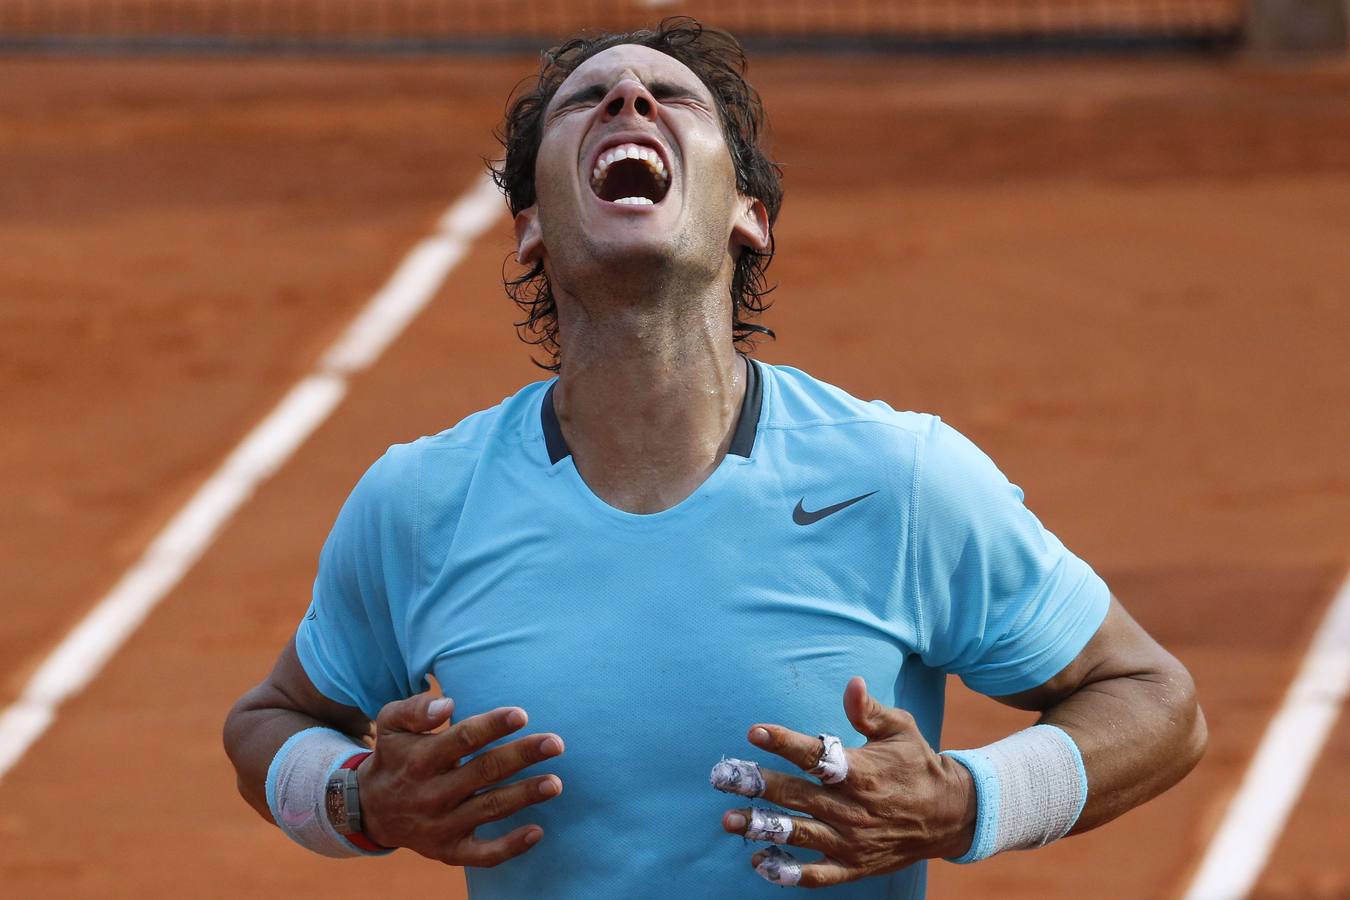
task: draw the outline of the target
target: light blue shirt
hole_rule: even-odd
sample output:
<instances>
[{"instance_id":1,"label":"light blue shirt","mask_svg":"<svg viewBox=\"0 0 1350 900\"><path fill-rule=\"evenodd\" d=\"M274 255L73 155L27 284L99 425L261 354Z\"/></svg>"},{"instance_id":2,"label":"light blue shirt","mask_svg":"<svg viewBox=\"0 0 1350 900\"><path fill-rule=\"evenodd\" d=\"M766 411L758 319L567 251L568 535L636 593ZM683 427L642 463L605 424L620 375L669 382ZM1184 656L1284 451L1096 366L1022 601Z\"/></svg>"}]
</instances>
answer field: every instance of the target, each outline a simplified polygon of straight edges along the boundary
<instances>
[{"instance_id":1,"label":"light blue shirt","mask_svg":"<svg viewBox=\"0 0 1350 900\"><path fill-rule=\"evenodd\" d=\"M1009 695L1044 683L1074 658L1101 624L1110 600L1105 584L1027 511L1021 494L980 450L937 418L861 401L796 369L757 363L731 451L695 493L665 512L637 516L606 505L582 482L552 414L551 381L537 383L438 435L391 447L355 487L322 551L312 606L296 635L300 661L322 694L374 717L384 703L418 693L431 673L456 701L456 719L510 704L529 711L528 732L557 732L566 741L566 753L521 775L557 773L564 794L478 832L488 838L535 821L547 832L539 846L495 868L465 870L474 900L656 896L782 898L748 863L754 848L721 828L721 813L744 802L709 787L709 770L724 755L755 759L768 768L792 768L744 740L749 724L767 720L807 733L838 733L847 747L863 744L841 710L848 678L861 674L879 701L910 710L928 741L938 747L947 672L989 695ZM926 869L922 866L825 890L840 898L922 898Z\"/></svg>"}]
</instances>

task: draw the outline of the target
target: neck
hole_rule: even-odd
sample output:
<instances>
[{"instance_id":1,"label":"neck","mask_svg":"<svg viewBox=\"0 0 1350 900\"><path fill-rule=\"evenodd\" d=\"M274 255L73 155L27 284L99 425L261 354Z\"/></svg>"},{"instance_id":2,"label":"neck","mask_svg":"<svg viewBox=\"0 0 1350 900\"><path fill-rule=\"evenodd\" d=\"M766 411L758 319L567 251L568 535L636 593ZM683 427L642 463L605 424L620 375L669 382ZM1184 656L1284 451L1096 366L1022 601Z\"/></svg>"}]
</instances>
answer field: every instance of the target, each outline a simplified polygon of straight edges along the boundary
<instances>
[{"instance_id":1,"label":"neck","mask_svg":"<svg viewBox=\"0 0 1350 900\"><path fill-rule=\"evenodd\" d=\"M559 332L564 362L554 400L559 422L579 473L595 493L610 504L630 512L651 513L671 507L687 496L711 474L728 450L745 391L747 365L734 350L725 293L714 290L706 295L635 304L604 303L603 309L568 296L559 297Z\"/></svg>"}]
</instances>

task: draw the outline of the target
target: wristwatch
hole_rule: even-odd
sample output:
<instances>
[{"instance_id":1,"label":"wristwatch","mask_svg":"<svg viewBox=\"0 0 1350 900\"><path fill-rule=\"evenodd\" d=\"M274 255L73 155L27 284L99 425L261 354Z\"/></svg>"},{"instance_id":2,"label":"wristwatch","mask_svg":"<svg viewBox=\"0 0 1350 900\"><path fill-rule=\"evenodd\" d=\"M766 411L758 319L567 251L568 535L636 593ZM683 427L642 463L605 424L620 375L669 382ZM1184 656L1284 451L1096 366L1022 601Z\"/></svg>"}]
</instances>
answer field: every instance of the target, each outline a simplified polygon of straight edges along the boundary
<instances>
[{"instance_id":1,"label":"wristwatch","mask_svg":"<svg viewBox=\"0 0 1350 900\"><path fill-rule=\"evenodd\" d=\"M347 760L328 780L325 793L325 808L330 822L339 833L348 836L362 833L362 824L359 797L357 767L370 753L359 753Z\"/></svg>"}]
</instances>

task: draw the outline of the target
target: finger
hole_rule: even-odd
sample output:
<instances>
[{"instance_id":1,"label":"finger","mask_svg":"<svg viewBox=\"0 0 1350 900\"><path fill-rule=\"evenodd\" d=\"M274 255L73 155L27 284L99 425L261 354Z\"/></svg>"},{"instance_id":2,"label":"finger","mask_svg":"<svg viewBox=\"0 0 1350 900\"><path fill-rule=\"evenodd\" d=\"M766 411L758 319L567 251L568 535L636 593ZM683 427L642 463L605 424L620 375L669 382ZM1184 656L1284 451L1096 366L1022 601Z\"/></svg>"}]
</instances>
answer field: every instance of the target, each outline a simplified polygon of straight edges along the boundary
<instances>
[{"instance_id":1,"label":"finger","mask_svg":"<svg viewBox=\"0 0 1350 900\"><path fill-rule=\"evenodd\" d=\"M457 777L465 795L493 785L540 761L560 755L564 749L562 739L554 734L541 734L521 738L478 755L459 769Z\"/></svg>"},{"instance_id":2,"label":"finger","mask_svg":"<svg viewBox=\"0 0 1350 900\"><path fill-rule=\"evenodd\" d=\"M748 736L751 743L782 757L803 770L814 768L820 760L822 743L818 735L806 735L777 725L767 724L757 724L751 728Z\"/></svg>"},{"instance_id":3,"label":"finger","mask_svg":"<svg viewBox=\"0 0 1350 900\"><path fill-rule=\"evenodd\" d=\"M852 818L848 813L846 803L836 792L813 782L772 770L761 770L765 785L764 791L760 796L769 803L804 813L832 824L849 824Z\"/></svg>"},{"instance_id":4,"label":"finger","mask_svg":"<svg viewBox=\"0 0 1350 900\"><path fill-rule=\"evenodd\" d=\"M460 816L474 827L508 817L532 805L552 799L562 793L562 781L557 775L546 775L495 788L476 795L461 804L456 811L456 815Z\"/></svg>"},{"instance_id":5,"label":"finger","mask_svg":"<svg viewBox=\"0 0 1350 900\"><path fill-rule=\"evenodd\" d=\"M464 838L457 843L448 856L454 865L482 867L492 867L524 853L537 843L543 836L543 830L539 825L532 824L524 826L493 840L481 841L471 836Z\"/></svg>"},{"instance_id":6,"label":"finger","mask_svg":"<svg viewBox=\"0 0 1350 900\"><path fill-rule=\"evenodd\" d=\"M902 734L912 733L915 729L914 720L908 712L897 708L885 706L870 695L863 678L855 676L847 684L844 694L844 711L856 730L870 740L879 740Z\"/></svg>"},{"instance_id":7,"label":"finger","mask_svg":"<svg viewBox=\"0 0 1350 900\"><path fill-rule=\"evenodd\" d=\"M413 697L388 703L378 713L376 721L377 733L422 733L434 729L450 719L454 708L454 700L447 697L438 697L431 689Z\"/></svg>"},{"instance_id":8,"label":"finger","mask_svg":"<svg viewBox=\"0 0 1350 900\"><path fill-rule=\"evenodd\" d=\"M840 884L860 877L862 873L856 872L828 857L815 862L803 863L779 847L770 847L755 853L751 859L751 864L762 877L776 884L793 885L805 888L817 888Z\"/></svg>"},{"instance_id":9,"label":"finger","mask_svg":"<svg viewBox=\"0 0 1350 900\"><path fill-rule=\"evenodd\" d=\"M427 752L440 757L448 769L460 759L477 751L489 744L518 730L527 723L528 718L524 710L517 707L504 707L470 717L453 724L428 742Z\"/></svg>"},{"instance_id":10,"label":"finger","mask_svg":"<svg viewBox=\"0 0 1350 900\"><path fill-rule=\"evenodd\" d=\"M783 811L757 808L729 810L723 817L723 828L730 833L739 834L748 840L763 841L781 845L785 844L817 850L827 855L838 852L845 842L843 836L831 826L811 818L791 815Z\"/></svg>"}]
</instances>

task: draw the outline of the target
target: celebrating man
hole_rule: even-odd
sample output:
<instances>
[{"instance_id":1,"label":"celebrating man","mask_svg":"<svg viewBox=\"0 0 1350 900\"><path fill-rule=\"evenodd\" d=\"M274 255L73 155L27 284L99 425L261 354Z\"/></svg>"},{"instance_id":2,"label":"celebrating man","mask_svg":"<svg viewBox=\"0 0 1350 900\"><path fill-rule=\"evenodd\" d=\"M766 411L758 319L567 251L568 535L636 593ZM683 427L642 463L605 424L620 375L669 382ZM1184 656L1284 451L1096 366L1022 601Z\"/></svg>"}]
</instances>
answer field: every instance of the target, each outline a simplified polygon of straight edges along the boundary
<instances>
[{"instance_id":1,"label":"celebrating man","mask_svg":"<svg viewBox=\"0 0 1350 900\"><path fill-rule=\"evenodd\" d=\"M988 457L937 418L861 401L796 369L762 364L741 353L754 332L781 194L777 170L759 147L762 112L733 39L683 18L649 31L574 40L547 55L537 83L511 105L499 178L513 214L522 276L508 285L557 373L438 435L391 448L363 477L342 509L321 556L311 607L270 675L231 710L225 737L244 798L294 840L336 857L404 847L466 869L473 897L767 897L777 884L826 889L843 898L922 897L929 857L969 862L1094 828L1179 781L1204 751L1205 727L1187 671L1132 620L1093 571L1043 528ZM983 748L937 753L947 674L1007 704L1042 713L1037 725ZM751 851L727 832L769 844ZM423 691L432 675L448 695ZM731 805L713 787L747 798Z\"/></svg>"}]
</instances>

